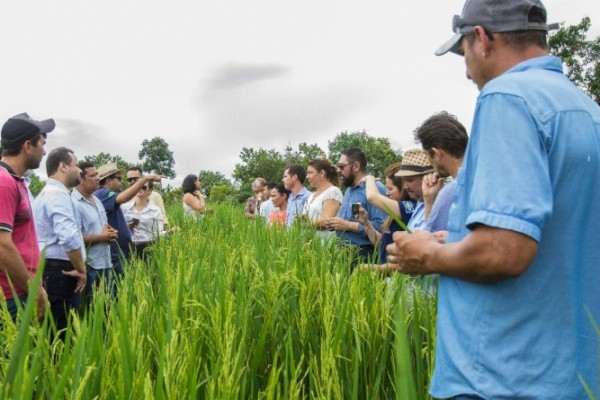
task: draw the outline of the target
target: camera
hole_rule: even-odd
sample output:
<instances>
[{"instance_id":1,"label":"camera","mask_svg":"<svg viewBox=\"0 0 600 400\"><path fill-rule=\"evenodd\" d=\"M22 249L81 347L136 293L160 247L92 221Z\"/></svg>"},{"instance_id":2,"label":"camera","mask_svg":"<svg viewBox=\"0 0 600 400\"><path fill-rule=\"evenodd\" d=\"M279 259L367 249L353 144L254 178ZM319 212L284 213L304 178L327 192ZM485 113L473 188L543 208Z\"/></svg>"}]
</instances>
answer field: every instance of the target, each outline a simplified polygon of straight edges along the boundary
<instances>
[{"instance_id":1,"label":"camera","mask_svg":"<svg viewBox=\"0 0 600 400\"><path fill-rule=\"evenodd\" d=\"M357 216L359 213L360 208L361 204L362 203L358 202L356 203L352 203L351 209L354 216Z\"/></svg>"}]
</instances>

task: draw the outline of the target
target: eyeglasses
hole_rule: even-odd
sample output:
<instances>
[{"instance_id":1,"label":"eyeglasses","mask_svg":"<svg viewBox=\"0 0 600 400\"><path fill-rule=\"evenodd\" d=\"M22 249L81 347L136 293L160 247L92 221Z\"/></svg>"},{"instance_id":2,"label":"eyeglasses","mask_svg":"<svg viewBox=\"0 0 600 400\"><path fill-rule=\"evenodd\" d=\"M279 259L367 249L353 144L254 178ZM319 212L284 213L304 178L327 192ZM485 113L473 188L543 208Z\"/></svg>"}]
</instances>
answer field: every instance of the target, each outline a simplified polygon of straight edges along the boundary
<instances>
[{"instance_id":1,"label":"eyeglasses","mask_svg":"<svg viewBox=\"0 0 600 400\"><path fill-rule=\"evenodd\" d=\"M341 170L342 169L343 169L347 166L352 164L354 163L349 163L343 164L339 163L341 164L337 164L337 168Z\"/></svg>"},{"instance_id":2,"label":"eyeglasses","mask_svg":"<svg viewBox=\"0 0 600 400\"><path fill-rule=\"evenodd\" d=\"M139 177L130 177L132 178L127 178L127 182L129 183L133 183L140 179Z\"/></svg>"}]
</instances>

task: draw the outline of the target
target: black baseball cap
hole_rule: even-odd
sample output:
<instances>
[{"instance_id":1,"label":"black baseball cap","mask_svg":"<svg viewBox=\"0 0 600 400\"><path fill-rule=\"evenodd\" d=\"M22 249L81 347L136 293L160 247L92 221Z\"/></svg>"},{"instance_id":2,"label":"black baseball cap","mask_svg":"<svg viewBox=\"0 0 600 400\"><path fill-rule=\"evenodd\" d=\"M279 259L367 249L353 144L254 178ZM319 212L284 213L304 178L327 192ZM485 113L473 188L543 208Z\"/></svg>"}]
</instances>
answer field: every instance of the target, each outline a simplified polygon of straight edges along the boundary
<instances>
[{"instance_id":1,"label":"black baseball cap","mask_svg":"<svg viewBox=\"0 0 600 400\"><path fill-rule=\"evenodd\" d=\"M19 147L28 140L30 140L40 133L46 134L54 130L55 126L55 121L52 119L48 119L40 121L30 118L27 113L21 113L8 119L2 128L1 135L1 147L5 149L11 149Z\"/></svg>"}]
</instances>

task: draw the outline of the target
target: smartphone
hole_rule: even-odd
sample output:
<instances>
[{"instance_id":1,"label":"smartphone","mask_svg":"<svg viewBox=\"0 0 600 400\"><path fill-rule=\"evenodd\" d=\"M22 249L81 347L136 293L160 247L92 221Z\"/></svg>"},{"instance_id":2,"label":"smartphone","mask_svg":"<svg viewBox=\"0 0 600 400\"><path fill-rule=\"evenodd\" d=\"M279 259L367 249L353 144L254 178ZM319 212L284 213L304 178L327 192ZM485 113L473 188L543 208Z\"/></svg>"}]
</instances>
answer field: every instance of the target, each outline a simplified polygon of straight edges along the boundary
<instances>
[{"instance_id":1,"label":"smartphone","mask_svg":"<svg viewBox=\"0 0 600 400\"><path fill-rule=\"evenodd\" d=\"M138 225L140 220L137 218L132 218L131 223L132 221L132 226L134 226L134 227Z\"/></svg>"},{"instance_id":2,"label":"smartphone","mask_svg":"<svg viewBox=\"0 0 600 400\"><path fill-rule=\"evenodd\" d=\"M355 203L353 203L351 207L352 207L352 213L354 216L358 216L360 208L361 203L359 202Z\"/></svg>"}]
</instances>

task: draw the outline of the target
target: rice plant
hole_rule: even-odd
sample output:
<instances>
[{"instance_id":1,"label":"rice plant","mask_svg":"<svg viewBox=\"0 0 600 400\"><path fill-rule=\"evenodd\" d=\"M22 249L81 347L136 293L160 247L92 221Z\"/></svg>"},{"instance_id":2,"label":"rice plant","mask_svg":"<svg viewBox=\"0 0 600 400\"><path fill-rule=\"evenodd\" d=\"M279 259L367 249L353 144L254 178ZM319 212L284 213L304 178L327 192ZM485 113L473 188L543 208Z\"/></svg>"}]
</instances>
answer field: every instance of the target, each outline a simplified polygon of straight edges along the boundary
<instances>
[{"instance_id":1,"label":"rice plant","mask_svg":"<svg viewBox=\"0 0 600 400\"><path fill-rule=\"evenodd\" d=\"M385 278L370 272L350 272L351 252L336 243L322 243L310 229L299 225L288 229L270 229L259 222L245 220L238 208L223 205L199 221L185 220L180 210L172 210L169 219L182 230L161 240L155 247L148 263L136 260L128 264L116 300L102 289L97 292L89 309L73 315L63 342L52 334L50 320L33 321L33 303L27 303L15 325L3 306L1 310L0 397L16 399L44 398L57 399L187 399L323 399L428 399L427 386L432 370L435 330L435 286L398 274Z\"/></svg>"}]
</instances>

